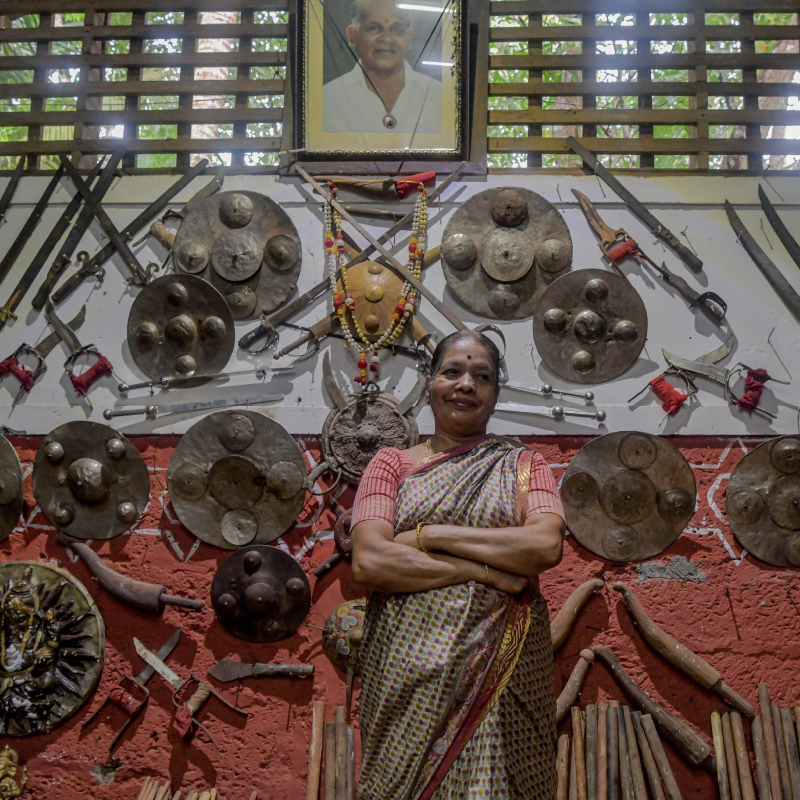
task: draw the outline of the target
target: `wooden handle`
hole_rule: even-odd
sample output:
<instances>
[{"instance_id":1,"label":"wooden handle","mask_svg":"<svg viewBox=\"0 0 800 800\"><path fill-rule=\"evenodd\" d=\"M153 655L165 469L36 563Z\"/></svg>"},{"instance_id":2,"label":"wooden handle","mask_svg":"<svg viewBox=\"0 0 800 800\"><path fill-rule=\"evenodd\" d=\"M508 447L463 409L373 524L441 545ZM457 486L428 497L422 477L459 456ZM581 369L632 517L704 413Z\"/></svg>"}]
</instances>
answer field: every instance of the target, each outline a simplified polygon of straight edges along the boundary
<instances>
[{"instance_id":1,"label":"wooden handle","mask_svg":"<svg viewBox=\"0 0 800 800\"><path fill-rule=\"evenodd\" d=\"M335 796L336 782L336 744L335 723L331 722L325 724L325 762L324 785L324 800L336 800Z\"/></svg>"},{"instance_id":2,"label":"wooden handle","mask_svg":"<svg viewBox=\"0 0 800 800\"><path fill-rule=\"evenodd\" d=\"M189 712L193 716L200 710L202 706L210 696L211 692L210 687L206 684L201 683L186 703L186 707Z\"/></svg>"},{"instance_id":3,"label":"wooden handle","mask_svg":"<svg viewBox=\"0 0 800 800\"><path fill-rule=\"evenodd\" d=\"M565 733L560 735L558 739L556 768L557 778L557 789L556 800L567 800L568 796L568 782L569 742L569 735Z\"/></svg>"},{"instance_id":4,"label":"wooden handle","mask_svg":"<svg viewBox=\"0 0 800 800\"><path fill-rule=\"evenodd\" d=\"M573 735L574 753L576 768L576 794L577 800L587 800L586 777L585 745L584 740L584 730L581 710L574 705L571 710L571 715Z\"/></svg>"},{"instance_id":5,"label":"wooden handle","mask_svg":"<svg viewBox=\"0 0 800 800\"><path fill-rule=\"evenodd\" d=\"M659 769L666 793L671 800L682 800L682 796L655 726L654 719L649 715L641 715L641 723L654 758Z\"/></svg>"},{"instance_id":6,"label":"wooden handle","mask_svg":"<svg viewBox=\"0 0 800 800\"><path fill-rule=\"evenodd\" d=\"M781 708L780 712L782 720L790 777L794 800L800 800L800 753L798 753L798 744L791 712L790 708Z\"/></svg>"},{"instance_id":7,"label":"wooden handle","mask_svg":"<svg viewBox=\"0 0 800 800\"><path fill-rule=\"evenodd\" d=\"M742 794L732 730L729 713L722 713L722 735L726 761L728 772L729 783L732 800L742 800Z\"/></svg>"},{"instance_id":8,"label":"wooden handle","mask_svg":"<svg viewBox=\"0 0 800 800\"><path fill-rule=\"evenodd\" d=\"M772 800L781 800L783 794L782 789L775 731L773 724L772 709L767 683L758 683L758 692L761 715L761 725L767 766L769 774L769 781Z\"/></svg>"},{"instance_id":9,"label":"wooden handle","mask_svg":"<svg viewBox=\"0 0 800 800\"><path fill-rule=\"evenodd\" d=\"M638 748L640 753L652 800L666 800L666 797L659 771L641 722L641 712L637 711L631 715Z\"/></svg>"},{"instance_id":10,"label":"wooden handle","mask_svg":"<svg viewBox=\"0 0 800 800\"><path fill-rule=\"evenodd\" d=\"M734 710L730 715L731 726L740 787L743 800L756 800L755 789L752 777L749 754L744 732L742 716Z\"/></svg>"},{"instance_id":11,"label":"wooden handle","mask_svg":"<svg viewBox=\"0 0 800 800\"><path fill-rule=\"evenodd\" d=\"M711 721L712 735L716 752L717 778L720 800L731 800L731 795L727 765L727 759L723 739L721 716L718 712L714 711L711 714Z\"/></svg>"},{"instance_id":12,"label":"wooden handle","mask_svg":"<svg viewBox=\"0 0 800 800\"><path fill-rule=\"evenodd\" d=\"M607 717L607 776L608 800L620 800L619 750L619 742L617 718L617 707L609 706Z\"/></svg>"},{"instance_id":13,"label":"wooden handle","mask_svg":"<svg viewBox=\"0 0 800 800\"><path fill-rule=\"evenodd\" d=\"M574 668L571 674L557 700L556 715L556 724L560 723L565 717L571 706L573 706L577 698L589 667L594 660L594 654L589 650L582 650Z\"/></svg>"},{"instance_id":14,"label":"wooden handle","mask_svg":"<svg viewBox=\"0 0 800 800\"><path fill-rule=\"evenodd\" d=\"M588 704L585 711L585 750L586 772L586 786L587 800L597 800L598 787L597 782L597 759L598 709L596 705Z\"/></svg>"},{"instance_id":15,"label":"wooden handle","mask_svg":"<svg viewBox=\"0 0 800 800\"><path fill-rule=\"evenodd\" d=\"M647 793L641 759L633 724L631 712L629 707L625 706L622 708L623 714L623 719L631 768L634 794L636 800L647 800Z\"/></svg>"},{"instance_id":16,"label":"wooden handle","mask_svg":"<svg viewBox=\"0 0 800 800\"><path fill-rule=\"evenodd\" d=\"M347 790L347 711L344 706L338 706L335 711L335 720L334 724L335 732L335 800L346 800Z\"/></svg>"},{"instance_id":17,"label":"wooden handle","mask_svg":"<svg viewBox=\"0 0 800 800\"><path fill-rule=\"evenodd\" d=\"M150 234L168 250L171 250L175 239L175 234L167 229L163 222L161 220L157 220L150 225Z\"/></svg>"},{"instance_id":18,"label":"wooden handle","mask_svg":"<svg viewBox=\"0 0 800 800\"><path fill-rule=\"evenodd\" d=\"M779 707L772 704L772 713L774 733L775 734L782 794L783 800L793 800L793 793L790 780L788 761L785 744L782 720Z\"/></svg>"},{"instance_id":19,"label":"wooden handle","mask_svg":"<svg viewBox=\"0 0 800 800\"><path fill-rule=\"evenodd\" d=\"M751 734L755 759L755 765L759 796L760 800L772 800L770 775L767 760L765 744L762 723L760 715L756 715L751 722Z\"/></svg>"},{"instance_id":20,"label":"wooden handle","mask_svg":"<svg viewBox=\"0 0 800 800\"><path fill-rule=\"evenodd\" d=\"M608 705L606 702L598 704L598 727L597 736L598 742L597 746L598 750L597 767L597 782L598 786L597 795L598 800L608 800L608 736L607 731L608 709Z\"/></svg>"},{"instance_id":21,"label":"wooden handle","mask_svg":"<svg viewBox=\"0 0 800 800\"><path fill-rule=\"evenodd\" d=\"M552 648L555 653L564 643L578 615L585 604L592 595L604 586L604 582L600 578L587 581L575 589L551 622L550 627Z\"/></svg>"},{"instance_id":22,"label":"wooden handle","mask_svg":"<svg viewBox=\"0 0 800 800\"><path fill-rule=\"evenodd\" d=\"M324 729L325 703L321 701L315 701L313 705L312 732L309 754L309 769L306 796L306 800L318 800L321 768L323 735Z\"/></svg>"},{"instance_id":23,"label":"wooden handle","mask_svg":"<svg viewBox=\"0 0 800 800\"><path fill-rule=\"evenodd\" d=\"M636 800L631 767L630 754L624 720L624 709L621 707L616 709L617 725L618 730L619 764L621 795L624 800Z\"/></svg>"}]
</instances>

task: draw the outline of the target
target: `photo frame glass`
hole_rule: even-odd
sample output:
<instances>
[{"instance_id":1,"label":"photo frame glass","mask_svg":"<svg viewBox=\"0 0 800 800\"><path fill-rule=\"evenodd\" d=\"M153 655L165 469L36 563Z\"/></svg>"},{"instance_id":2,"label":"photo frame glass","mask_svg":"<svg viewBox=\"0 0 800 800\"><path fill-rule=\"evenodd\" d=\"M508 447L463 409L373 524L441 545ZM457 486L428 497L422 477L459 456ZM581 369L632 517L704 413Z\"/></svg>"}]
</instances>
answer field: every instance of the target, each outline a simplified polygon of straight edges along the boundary
<instances>
[{"instance_id":1,"label":"photo frame glass","mask_svg":"<svg viewBox=\"0 0 800 800\"><path fill-rule=\"evenodd\" d=\"M383 155L457 157L461 153L462 131L463 12L460 0L303 0L302 63L302 151L307 154Z\"/></svg>"}]
</instances>

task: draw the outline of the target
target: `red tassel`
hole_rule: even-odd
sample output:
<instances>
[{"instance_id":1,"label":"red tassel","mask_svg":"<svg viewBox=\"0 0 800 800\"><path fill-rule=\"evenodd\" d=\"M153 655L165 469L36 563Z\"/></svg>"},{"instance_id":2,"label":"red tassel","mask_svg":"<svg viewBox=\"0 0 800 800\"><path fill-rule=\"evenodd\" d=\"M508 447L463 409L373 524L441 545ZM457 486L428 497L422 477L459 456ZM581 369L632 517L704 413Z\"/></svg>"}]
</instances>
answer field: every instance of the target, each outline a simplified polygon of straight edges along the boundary
<instances>
[{"instance_id":1,"label":"red tassel","mask_svg":"<svg viewBox=\"0 0 800 800\"><path fill-rule=\"evenodd\" d=\"M113 369L111 362L100 353L98 359L94 365L80 376L70 375L70 379L76 392L84 396L92 384L101 376L111 374Z\"/></svg>"},{"instance_id":2,"label":"red tassel","mask_svg":"<svg viewBox=\"0 0 800 800\"><path fill-rule=\"evenodd\" d=\"M751 413L758 405L764 388L764 384L772 378L765 369L748 369L745 380L745 394L734 402L739 409L745 410Z\"/></svg>"},{"instance_id":3,"label":"red tassel","mask_svg":"<svg viewBox=\"0 0 800 800\"><path fill-rule=\"evenodd\" d=\"M429 172L420 173L401 179L395 180L394 183L396 188L398 199L403 199L421 183L427 186L431 186L435 183L436 171L427 171Z\"/></svg>"},{"instance_id":4,"label":"red tassel","mask_svg":"<svg viewBox=\"0 0 800 800\"><path fill-rule=\"evenodd\" d=\"M12 356L0 362L0 379L8 374L13 374L19 381L23 390L27 393L31 390L34 384L33 372L19 364L18 360Z\"/></svg>"},{"instance_id":5,"label":"red tassel","mask_svg":"<svg viewBox=\"0 0 800 800\"><path fill-rule=\"evenodd\" d=\"M606 254L613 263L617 263L629 255L636 255L639 251L638 244L630 237L620 245L610 250L606 251Z\"/></svg>"},{"instance_id":6,"label":"red tassel","mask_svg":"<svg viewBox=\"0 0 800 800\"><path fill-rule=\"evenodd\" d=\"M680 409L689 396L678 391L671 385L667 381L662 373L650 382L650 387L659 399L662 400L662 409L673 417Z\"/></svg>"}]
</instances>

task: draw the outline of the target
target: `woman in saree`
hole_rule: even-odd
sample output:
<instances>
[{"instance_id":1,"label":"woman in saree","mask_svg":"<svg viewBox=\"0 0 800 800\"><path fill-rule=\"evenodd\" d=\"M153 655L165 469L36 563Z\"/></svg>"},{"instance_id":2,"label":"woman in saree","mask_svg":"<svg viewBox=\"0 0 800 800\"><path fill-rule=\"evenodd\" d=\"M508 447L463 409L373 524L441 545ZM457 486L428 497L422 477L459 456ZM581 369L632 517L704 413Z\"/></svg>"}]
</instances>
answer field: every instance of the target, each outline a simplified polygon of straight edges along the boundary
<instances>
[{"instance_id":1,"label":"woman in saree","mask_svg":"<svg viewBox=\"0 0 800 800\"><path fill-rule=\"evenodd\" d=\"M543 458L514 441L485 433L497 400L500 357L495 345L482 334L459 332L443 339L434 353L426 397L435 418L435 434L424 444L403 451L385 447L370 462L360 484L353 510L352 565L355 581L373 590L368 602L360 657L362 690L359 710L362 740L362 766L358 800L474 800L553 800L555 796L555 703L548 609L538 587L538 575L560 563L565 521L554 478Z\"/></svg>"}]
</instances>

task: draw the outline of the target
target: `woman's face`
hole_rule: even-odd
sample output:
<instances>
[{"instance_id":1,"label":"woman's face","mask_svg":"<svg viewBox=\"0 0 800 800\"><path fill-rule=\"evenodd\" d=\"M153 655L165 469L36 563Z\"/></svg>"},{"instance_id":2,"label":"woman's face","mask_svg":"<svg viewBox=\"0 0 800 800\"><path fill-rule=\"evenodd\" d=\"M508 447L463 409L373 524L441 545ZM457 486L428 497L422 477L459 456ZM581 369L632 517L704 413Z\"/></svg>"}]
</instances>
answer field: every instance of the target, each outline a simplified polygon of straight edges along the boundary
<instances>
[{"instance_id":1,"label":"woman's face","mask_svg":"<svg viewBox=\"0 0 800 800\"><path fill-rule=\"evenodd\" d=\"M432 379L429 391L429 400L438 429L446 433L460 437L484 433L496 403L494 371L489 355L481 344L469 339L457 341L448 348L438 370Z\"/></svg>"}]
</instances>

